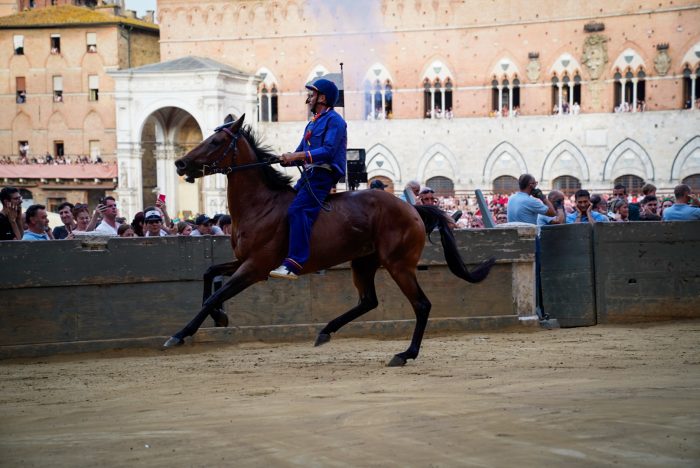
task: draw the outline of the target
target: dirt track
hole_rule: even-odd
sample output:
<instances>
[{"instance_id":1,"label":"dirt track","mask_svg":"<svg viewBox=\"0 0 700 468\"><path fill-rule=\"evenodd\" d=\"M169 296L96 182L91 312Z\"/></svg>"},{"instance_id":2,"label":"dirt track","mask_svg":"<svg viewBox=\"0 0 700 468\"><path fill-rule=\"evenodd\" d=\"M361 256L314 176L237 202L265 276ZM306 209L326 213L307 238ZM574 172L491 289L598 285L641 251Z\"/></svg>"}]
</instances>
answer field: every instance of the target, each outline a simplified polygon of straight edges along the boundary
<instances>
[{"instance_id":1,"label":"dirt track","mask_svg":"<svg viewBox=\"0 0 700 468\"><path fill-rule=\"evenodd\" d=\"M394 353L403 350L408 341L337 339L319 349L307 344L258 344L219 348L183 348L174 352L110 353L0 363L0 465L7 466L350 466L700 466L700 321L667 324L623 327L604 326L529 333L481 333L426 339L421 357L404 368L383 367Z\"/></svg>"}]
</instances>

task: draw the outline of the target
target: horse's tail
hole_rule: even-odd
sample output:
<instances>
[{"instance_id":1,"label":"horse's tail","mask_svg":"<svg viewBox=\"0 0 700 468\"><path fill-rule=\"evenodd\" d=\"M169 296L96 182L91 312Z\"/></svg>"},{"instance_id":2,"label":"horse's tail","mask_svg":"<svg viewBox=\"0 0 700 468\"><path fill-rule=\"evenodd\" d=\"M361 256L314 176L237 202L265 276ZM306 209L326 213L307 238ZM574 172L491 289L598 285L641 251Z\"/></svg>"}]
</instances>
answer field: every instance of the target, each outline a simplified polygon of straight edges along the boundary
<instances>
[{"instance_id":1,"label":"horse's tail","mask_svg":"<svg viewBox=\"0 0 700 468\"><path fill-rule=\"evenodd\" d=\"M484 261L470 272L465 266L458 249L452 230L449 225L448 215L442 210L434 206L430 206L416 205L415 207L424 223L427 235L437 228L440 232L441 242L449 270L456 276L471 283L477 283L485 279L489 273L496 260L492 257Z\"/></svg>"}]
</instances>

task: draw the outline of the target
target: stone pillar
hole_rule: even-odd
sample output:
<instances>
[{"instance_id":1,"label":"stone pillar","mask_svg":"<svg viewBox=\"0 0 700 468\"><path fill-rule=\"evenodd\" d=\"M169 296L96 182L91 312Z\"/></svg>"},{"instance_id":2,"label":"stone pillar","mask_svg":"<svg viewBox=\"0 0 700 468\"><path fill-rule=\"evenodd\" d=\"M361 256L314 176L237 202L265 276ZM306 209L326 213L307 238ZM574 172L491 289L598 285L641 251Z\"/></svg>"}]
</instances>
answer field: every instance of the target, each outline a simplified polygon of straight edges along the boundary
<instances>
[{"instance_id":1,"label":"stone pillar","mask_svg":"<svg viewBox=\"0 0 700 468\"><path fill-rule=\"evenodd\" d=\"M435 88L431 87L430 89L431 97L431 105L430 112L431 118L435 118L436 117L435 114L434 109L435 111Z\"/></svg>"},{"instance_id":2,"label":"stone pillar","mask_svg":"<svg viewBox=\"0 0 700 468\"><path fill-rule=\"evenodd\" d=\"M444 118L444 114L446 110L445 101L446 97L445 93L445 89L444 87L440 89L441 97L441 108L443 116Z\"/></svg>"},{"instance_id":3,"label":"stone pillar","mask_svg":"<svg viewBox=\"0 0 700 468\"><path fill-rule=\"evenodd\" d=\"M512 117L513 113L513 88L512 84L509 84L508 88L509 90L509 117Z\"/></svg>"},{"instance_id":4,"label":"stone pillar","mask_svg":"<svg viewBox=\"0 0 700 468\"><path fill-rule=\"evenodd\" d=\"M637 111L637 87L638 79L636 78L632 78L631 83L632 81L632 90L633 94L632 107L632 111L635 112Z\"/></svg>"},{"instance_id":5,"label":"stone pillar","mask_svg":"<svg viewBox=\"0 0 700 468\"><path fill-rule=\"evenodd\" d=\"M690 98L691 110L696 110L695 101L696 82L696 78L695 75L691 75L691 91Z\"/></svg>"},{"instance_id":6,"label":"stone pillar","mask_svg":"<svg viewBox=\"0 0 700 468\"><path fill-rule=\"evenodd\" d=\"M202 180L203 190L202 188L203 204L203 210L208 216L212 216L218 213L223 213L227 212L226 201L226 177L221 174L204 177Z\"/></svg>"},{"instance_id":7,"label":"stone pillar","mask_svg":"<svg viewBox=\"0 0 700 468\"><path fill-rule=\"evenodd\" d=\"M562 101L563 99L563 85L562 81L557 83L558 93L558 114L561 115L563 111Z\"/></svg>"},{"instance_id":8,"label":"stone pillar","mask_svg":"<svg viewBox=\"0 0 700 468\"><path fill-rule=\"evenodd\" d=\"M157 185L161 194L165 194L167 207L169 214L174 217L173 213L176 214L179 209L178 196L178 182L179 182L174 163L176 159L176 149L174 145L169 144L164 145L155 151Z\"/></svg>"},{"instance_id":9,"label":"stone pillar","mask_svg":"<svg viewBox=\"0 0 700 468\"><path fill-rule=\"evenodd\" d=\"M574 89L575 83L571 80L568 85L569 89L569 111L571 114L573 106L574 102Z\"/></svg>"},{"instance_id":10,"label":"stone pillar","mask_svg":"<svg viewBox=\"0 0 700 468\"><path fill-rule=\"evenodd\" d=\"M141 165L142 155L142 151L139 143L119 142L117 146L118 185L115 191L118 199L118 206L120 215L130 221L138 211L141 211L142 195L142 169Z\"/></svg>"},{"instance_id":11,"label":"stone pillar","mask_svg":"<svg viewBox=\"0 0 700 468\"><path fill-rule=\"evenodd\" d=\"M620 97L620 101L617 106L621 106L622 103L625 102L626 81L625 77L620 80L621 92Z\"/></svg>"},{"instance_id":12,"label":"stone pillar","mask_svg":"<svg viewBox=\"0 0 700 468\"><path fill-rule=\"evenodd\" d=\"M385 91L383 90L381 90L381 110L384 115L384 118L386 118L386 100Z\"/></svg>"}]
</instances>

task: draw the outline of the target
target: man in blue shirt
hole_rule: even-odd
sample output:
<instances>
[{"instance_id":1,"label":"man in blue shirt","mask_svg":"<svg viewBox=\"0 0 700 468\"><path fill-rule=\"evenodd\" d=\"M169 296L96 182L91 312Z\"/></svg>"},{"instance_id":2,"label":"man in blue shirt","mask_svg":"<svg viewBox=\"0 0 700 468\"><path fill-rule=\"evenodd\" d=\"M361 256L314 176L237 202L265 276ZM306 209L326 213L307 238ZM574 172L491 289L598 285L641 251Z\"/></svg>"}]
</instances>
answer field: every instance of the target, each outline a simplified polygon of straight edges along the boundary
<instances>
[{"instance_id":1,"label":"man in blue shirt","mask_svg":"<svg viewBox=\"0 0 700 468\"><path fill-rule=\"evenodd\" d=\"M532 174L524 174L519 177L518 183L520 191L509 198L507 208L507 216L508 222L521 222L536 225L538 215L555 216L556 211L552 204L544 195L541 190L536 188L538 183Z\"/></svg>"},{"instance_id":2,"label":"man in blue shirt","mask_svg":"<svg viewBox=\"0 0 700 468\"><path fill-rule=\"evenodd\" d=\"M663 210L663 221L681 221L700 220L700 203L697 196L693 195L690 187L685 184L681 184L674 187L675 204Z\"/></svg>"},{"instance_id":3,"label":"man in blue shirt","mask_svg":"<svg viewBox=\"0 0 700 468\"><path fill-rule=\"evenodd\" d=\"M587 190L581 189L575 193L576 208L574 212L567 215L566 224L581 223L588 223L593 224L597 222L609 222L608 217L592 209L592 205L590 201L590 194Z\"/></svg>"},{"instance_id":4,"label":"man in blue shirt","mask_svg":"<svg viewBox=\"0 0 700 468\"><path fill-rule=\"evenodd\" d=\"M287 257L281 265L270 273L270 277L290 279L296 279L310 255L310 240L312 227L329 193L338 180L345 175L347 142L347 126L345 120L333 109L339 97L339 92L334 82L321 78L306 86L309 91L306 102L314 116L307 125L300 143L294 153L286 153L281 156L283 166L304 163L306 170L296 185L297 195L287 211L290 230L289 248Z\"/></svg>"},{"instance_id":5,"label":"man in blue shirt","mask_svg":"<svg viewBox=\"0 0 700 468\"><path fill-rule=\"evenodd\" d=\"M44 206L36 204L29 207L26 212L26 219L27 229L24 233L22 240L35 241L52 239L52 237L48 222L48 216Z\"/></svg>"}]
</instances>

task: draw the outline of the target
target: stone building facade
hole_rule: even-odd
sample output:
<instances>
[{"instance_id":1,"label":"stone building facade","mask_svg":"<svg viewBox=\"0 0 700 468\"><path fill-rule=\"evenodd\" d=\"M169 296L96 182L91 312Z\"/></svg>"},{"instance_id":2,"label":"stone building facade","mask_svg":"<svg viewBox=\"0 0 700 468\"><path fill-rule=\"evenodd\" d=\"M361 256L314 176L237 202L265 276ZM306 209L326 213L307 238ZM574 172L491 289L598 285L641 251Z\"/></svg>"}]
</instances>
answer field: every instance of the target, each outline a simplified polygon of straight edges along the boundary
<instances>
[{"instance_id":1,"label":"stone building facade","mask_svg":"<svg viewBox=\"0 0 700 468\"><path fill-rule=\"evenodd\" d=\"M634 191L644 182L653 182L665 193L683 179L695 184L700 175L700 113L693 106L700 95L700 5L690 0L665 0L609 3L603 0L585 2L540 0L530 1L378 0L338 1L254 0L189 2L184 0L158 0L158 18L161 30L161 56L165 64L193 56L218 62L220 67L231 67L249 76L250 94L227 101L223 96L214 103L201 98L188 113L202 135L208 135L228 112L243 112L254 99L258 110L246 119L265 132L268 143L280 152L295 147L307 117L303 85L318 76L339 71L343 62L344 112L349 124L349 146L366 148L369 177L380 177L397 190L414 177L446 193L466 194L478 188L488 192L509 192L521 172L535 173L545 189L556 187L570 191L580 186L596 191L609 191L615 182L624 181ZM143 168L143 130L124 129L124 170ZM207 211L226 202L215 187L197 186L198 202L187 207L189 211ZM163 145L181 148L177 127L162 127ZM186 201L180 186L168 188L182 210ZM183 111L193 104L172 98L166 107ZM134 114L129 92L120 95L126 114ZM132 180L122 191L136 191L137 180ZM152 78L167 87L167 75ZM202 89L208 96L216 90Z\"/></svg>"},{"instance_id":2,"label":"stone building facade","mask_svg":"<svg viewBox=\"0 0 700 468\"><path fill-rule=\"evenodd\" d=\"M115 16L90 8L67 5L34 9L0 18L0 72L4 77L0 82L0 156L14 164L0 164L0 177L5 185L14 185L23 189L26 197L53 207L63 201L96 203L97 199L117 187L114 82L106 72L159 61L158 28L155 24L131 18ZM20 164L21 153L26 153L28 163L49 154L55 159L62 155L73 163L60 168L40 168L35 164ZM91 162L101 158L103 165L75 165L80 156L89 158Z\"/></svg>"}]
</instances>

